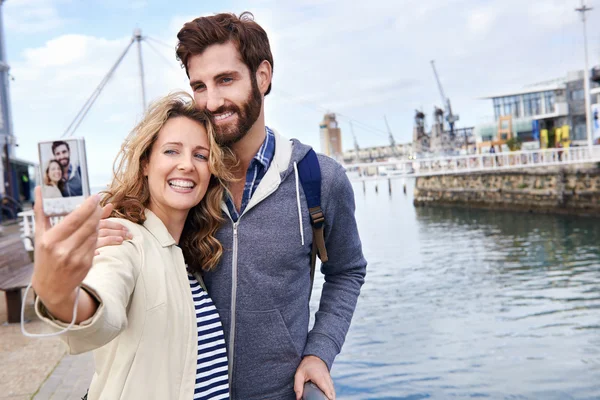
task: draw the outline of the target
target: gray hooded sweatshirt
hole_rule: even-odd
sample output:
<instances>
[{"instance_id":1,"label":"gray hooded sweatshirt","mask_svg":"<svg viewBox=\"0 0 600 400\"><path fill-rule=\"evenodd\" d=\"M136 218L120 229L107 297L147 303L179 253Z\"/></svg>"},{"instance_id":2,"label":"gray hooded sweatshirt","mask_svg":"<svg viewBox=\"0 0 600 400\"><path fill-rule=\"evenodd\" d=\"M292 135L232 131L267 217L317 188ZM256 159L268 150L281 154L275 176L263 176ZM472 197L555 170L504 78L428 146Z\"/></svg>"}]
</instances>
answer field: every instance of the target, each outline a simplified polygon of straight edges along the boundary
<instances>
[{"instance_id":1,"label":"gray hooded sweatshirt","mask_svg":"<svg viewBox=\"0 0 600 400\"><path fill-rule=\"evenodd\" d=\"M324 211L326 223L324 232L329 261L320 266L325 280L313 329L308 332L309 318L310 268L312 232L306 201L297 173L297 164L311 148L295 140L290 141L276 134L275 155L268 170L238 221L234 224L224 203L223 210L227 217L217 236L224 248L222 260L215 270L204 274L205 284L222 318L230 366L230 383L232 399L295 399L293 387L295 371L305 355L316 355L330 367L342 348L365 276L367 263L363 255L354 215L355 206L353 190L342 166L329 157L318 155L322 176L321 205Z\"/></svg>"}]
</instances>

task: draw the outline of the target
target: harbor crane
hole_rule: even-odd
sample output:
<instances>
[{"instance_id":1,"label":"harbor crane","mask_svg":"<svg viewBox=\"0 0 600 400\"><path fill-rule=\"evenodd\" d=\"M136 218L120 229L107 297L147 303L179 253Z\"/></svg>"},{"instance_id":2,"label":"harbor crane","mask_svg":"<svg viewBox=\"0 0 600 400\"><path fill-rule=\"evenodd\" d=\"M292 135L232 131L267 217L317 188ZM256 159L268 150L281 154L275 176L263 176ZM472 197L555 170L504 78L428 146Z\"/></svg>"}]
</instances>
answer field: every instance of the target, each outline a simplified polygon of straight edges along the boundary
<instances>
[{"instance_id":1,"label":"harbor crane","mask_svg":"<svg viewBox=\"0 0 600 400\"><path fill-rule=\"evenodd\" d=\"M394 157L396 154L396 144L395 140L388 123L386 116L384 114L384 119L388 132L388 136L390 143L390 148Z\"/></svg>"},{"instance_id":2,"label":"harbor crane","mask_svg":"<svg viewBox=\"0 0 600 400\"><path fill-rule=\"evenodd\" d=\"M435 61L431 59L431 63L434 74L442 100L442 104L445 109L446 114L445 118L450 128L450 133L452 138L454 138L454 126L455 122L459 120L459 115L453 114L451 106L450 99L445 96L442 85L435 67Z\"/></svg>"}]
</instances>

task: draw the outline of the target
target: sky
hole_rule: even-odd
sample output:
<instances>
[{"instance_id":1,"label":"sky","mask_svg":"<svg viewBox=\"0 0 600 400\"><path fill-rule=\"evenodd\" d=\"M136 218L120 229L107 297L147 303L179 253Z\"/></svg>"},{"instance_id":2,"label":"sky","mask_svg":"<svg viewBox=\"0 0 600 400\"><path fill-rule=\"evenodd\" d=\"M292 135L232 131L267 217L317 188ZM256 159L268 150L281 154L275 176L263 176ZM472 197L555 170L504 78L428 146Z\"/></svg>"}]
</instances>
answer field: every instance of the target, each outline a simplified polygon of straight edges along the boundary
<instances>
[{"instance_id":1,"label":"sky","mask_svg":"<svg viewBox=\"0 0 600 400\"><path fill-rule=\"evenodd\" d=\"M186 21L220 12L250 11L268 33L274 57L273 91L265 98L266 122L285 136L297 138L320 151L319 124L325 112L336 112L342 132L344 150L353 148L352 128L361 147L389 144L384 115L397 143L411 142L415 108L425 111L429 122L434 105L441 106L441 100L430 62L434 60L446 95L451 100L453 111L461 116L457 127L469 127L493 118L492 100L482 100L487 95L508 92L533 83L563 77L570 71L584 68L583 30L579 13L574 11L581 0L372 0L365 2L330 0L179 1L137 0L4 0L3 9L5 43L11 78L10 85L13 129L18 141L17 157L37 162L37 142L60 138L129 43L136 27L148 38L142 42L146 96L149 102L174 90L190 91L187 77L175 57L176 34ZM103 185L110 180L113 161L125 137L143 115L137 48L132 47L74 134L86 138L91 185ZM588 46L590 66L600 64L600 29L600 1L587 0L587 5L597 8L588 13Z\"/></svg>"}]
</instances>

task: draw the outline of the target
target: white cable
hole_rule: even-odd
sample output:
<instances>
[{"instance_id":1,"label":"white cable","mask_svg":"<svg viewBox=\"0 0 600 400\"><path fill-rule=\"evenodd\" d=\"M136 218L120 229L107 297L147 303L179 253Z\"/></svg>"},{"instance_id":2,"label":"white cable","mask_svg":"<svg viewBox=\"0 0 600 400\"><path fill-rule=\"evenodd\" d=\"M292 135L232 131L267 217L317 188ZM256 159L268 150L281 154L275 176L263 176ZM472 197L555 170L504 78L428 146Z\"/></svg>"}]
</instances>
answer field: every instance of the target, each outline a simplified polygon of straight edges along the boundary
<instances>
[{"instance_id":1,"label":"white cable","mask_svg":"<svg viewBox=\"0 0 600 400\"><path fill-rule=\"evenodd\" d=\"M299 187L299 178L297 166L297 162L294 162L295 179L296 187L297 204L298 212L300 227L301 240L301 244L304 245L304 241L303 224L302 217L300 200Z\"/></svg>"},{"instance_id":2,"label":"white cable","mask_svg":"<svg viewBox=\"0 0 600 400\"><path fill-rule=\"evenodd\" d=\"M58 336L66 332L72 328L75 324L77 316L78 301L79 301L80 286L77 287L76 297L74 305L73 313L73 317L71 323L66 328L61 331L55 333L45 334L34 334L26 332L24 324L24 318L25 304L29 290L31 287L31 281L27 287L25 293L23 297L21 309L21 318L20 325L23 336L34 338L42 338L53 337Z\"/></svg>"}]
</instances>

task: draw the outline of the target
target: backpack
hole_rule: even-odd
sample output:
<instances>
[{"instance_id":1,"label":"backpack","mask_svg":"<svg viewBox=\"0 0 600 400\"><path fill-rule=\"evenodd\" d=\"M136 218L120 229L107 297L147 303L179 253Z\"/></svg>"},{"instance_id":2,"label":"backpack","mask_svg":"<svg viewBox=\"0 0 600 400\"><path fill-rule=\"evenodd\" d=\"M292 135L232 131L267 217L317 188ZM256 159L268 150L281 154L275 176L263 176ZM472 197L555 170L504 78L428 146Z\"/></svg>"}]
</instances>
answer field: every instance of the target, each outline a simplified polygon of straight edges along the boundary
<instances>
[{"instance_id":1,"label":"backpack","mask_svg":"<svg viewBox=\"0 0 600 400\"><path fill-rule=\"evenodd\" d=\"M311 266L310 275L311 289L313 285L317 254L322 262L327 262L328 258L327 251L325 246L324 235L325 215L321 207L321 172L319 162L316 154L314 150L310 149L303 159L297 164L299 177L304 191L308 207L313 235L313 240L311 256Z\"/></svg>"}]
</instances>

